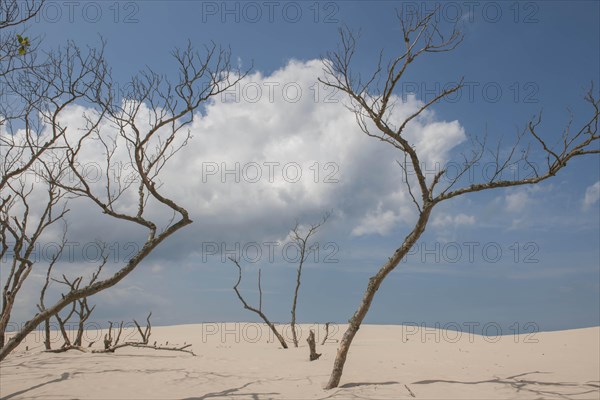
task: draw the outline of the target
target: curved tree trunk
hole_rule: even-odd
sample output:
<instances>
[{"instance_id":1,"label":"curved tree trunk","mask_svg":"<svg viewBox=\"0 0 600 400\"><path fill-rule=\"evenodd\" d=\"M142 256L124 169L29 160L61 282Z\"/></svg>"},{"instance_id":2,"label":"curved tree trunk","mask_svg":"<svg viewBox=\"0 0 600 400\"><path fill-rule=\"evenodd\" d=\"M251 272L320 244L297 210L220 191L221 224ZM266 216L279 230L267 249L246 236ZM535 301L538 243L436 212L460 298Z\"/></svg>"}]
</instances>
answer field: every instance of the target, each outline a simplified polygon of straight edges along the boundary
<instances>
[{"instance_id":1,"label":"curved tree trunk","mask_svg":"<svg viewBox=\"0 0 600 400\"><path fill-rule=\"evenodd\" d=\"M401 247L395 251L394 255L389 260L378 272L378 273L369 279L369 283L365 292L362 300L357 310L349 321L349 325L341 340L337 353L330 379L325 388L329 390L338 386L341 378L344 366L350 346L356 334L370 307L374 297L381 284L386 277L398 264L404 257L416 242L424 231L430 215L433 205L429 205L424 208L413 230L405 239Z\"/></svg>"}]
</instances>

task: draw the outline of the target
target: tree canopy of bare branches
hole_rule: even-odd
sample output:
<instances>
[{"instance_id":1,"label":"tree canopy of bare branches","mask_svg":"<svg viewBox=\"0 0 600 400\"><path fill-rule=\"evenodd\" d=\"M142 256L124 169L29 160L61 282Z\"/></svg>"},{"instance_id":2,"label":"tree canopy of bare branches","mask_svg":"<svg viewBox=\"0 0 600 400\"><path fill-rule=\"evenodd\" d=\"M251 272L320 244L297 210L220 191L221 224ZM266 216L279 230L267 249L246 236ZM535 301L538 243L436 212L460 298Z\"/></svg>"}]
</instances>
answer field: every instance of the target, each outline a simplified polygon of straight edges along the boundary
<instances>
[{"instance_id":1,"label":"tree canopy of bare branches","mask_svg":"<svg viewBox=\"0 0 600 400\"><path fill-rule=\"evenodd\" d=\"M136 253L108 276L96 276L84 285L82 277L62 277L67 291L53 304L39 303L39 312L28 321L5 343L0 343L0 361L16 348L21 341L41 323L58 314L65 307L78 305L78 310L87 313L85 299L118 283L133 271L158 246L177 231L192 223L188 211L163 189L160 175L165 166L187 144L190 137L189 127L201 105L239 82L247 73L233 67L230 60L231 52L212 43L199 52L190 44L171 53L179 72L174 80L147 68L135 75L127 85L116 85L104 57L104 44L83 50L72 42L57 49L42 54L24 54L3 52L0 86L7 96L0 109L0 125L5 130L0 136L0 148L2 155L0 185L0 235L2 239L2 256L6 255L11 242L13 256L9 266L2 265L8 276L3 292L3 308L0 320L0 335L3 339L15 297L34 266L31 250L49 226L68 217L67 202L85 201L95 206L104 216L146 230L145 239ZM86 155L100 146L104 159L102 181L99 185L88 177L85 170ZM81 117L83 126L71 126L62 116L75 106L86 107ZM31 193L44 187L48 197L42 205L31 201ZM9 17L0 28L11 38L10 27L19 20ZM128 173L124 173L123 159L117 157L117 148L125 151ZM162 212L163 218L155 218L156 210ZM49 269L55 266L57 259L51 259ZM11 67L16 61L22 63L20 68ZM127 206L132 203L136 205L135 210ZM115 172L115 164L122 169Z\"/></svg>"},{"instance_id":2,"label":"tree canopy of bare branches","mask_svg":"<svg viewBox=\"0 0 600 400\"><path fill-rule=\"evenodd\" d=\"M44 3L44 0L3 0L0 4L0 76L4 76L17 69L26 68L31 57L23 57L37 47L37 40L32 39L25 35L23 30L15 31L18 29L22 29L24 25L39 13Z\"/></svg>"},{"instance_id":3,"label":"tree canopy of bare branches","mask_svg":"<svg viewBox=\"0 0 600 400\"><path fill-rule=\"evenodd\" d=\"M491 178L460 187L461 179L483 155L490 152L485 143L480 142L469 156L464 156L464 169L445 186L440 182L446 172L443 168L428 180L424 172L418 151L403 134L407 125L435 103L462 88L462 79L457 85L447 88L398 124L391 118L394 108L402 107L396 94L406 72L415 59L423 55L452 51L462 40L463 36L455 25L449 34L443 35L435 11L425 15L399 15L402 52L384 64L383 52L373 74L365 79L353 72L352 67L356 55L357 43L356 36L346 28L340 32L341 43L337 51L331 52L324 58L326 77L322 82L329 87L334 88L346 94L351 102L348 106L355 115L358 124L364 133L396 148L405 162L399 164L406 178L407 190L418 214L416 223L392 255L369 281L363 296L340 343L331 375L326 387L330 389L338 386L352 341L368 311L375 295L383 281L397 266L424 232L434 207L444 201L470 193L506 187L537 184L555 175L575 158L598 153L598 130L599 100L591 88L585 98L591 109L590 117L578 128L569 125L561 134L557 146L550 145L558 136L541 133L541 116L532 119L524 130L516 135L511 151L502 154L499 147L490 151L496 162L496 170ZM502 173L517 163L525 163L534 171L531 177L509 180L502 178ZM541 168L532 159L534 151L545 158L545 165ZM408 179L407 167L414 171L414 180ZM522 144L528 136L530 143Z\"/></svg>"}]
</instances>

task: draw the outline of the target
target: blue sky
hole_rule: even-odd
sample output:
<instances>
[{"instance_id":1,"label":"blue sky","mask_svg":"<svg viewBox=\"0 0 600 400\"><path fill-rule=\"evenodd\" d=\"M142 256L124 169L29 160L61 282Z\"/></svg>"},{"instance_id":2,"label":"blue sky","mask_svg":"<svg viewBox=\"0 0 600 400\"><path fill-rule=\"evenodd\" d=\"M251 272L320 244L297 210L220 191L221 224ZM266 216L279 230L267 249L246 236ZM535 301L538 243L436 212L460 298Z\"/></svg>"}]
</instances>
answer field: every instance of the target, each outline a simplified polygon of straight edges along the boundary
<instances>
[{"instance_id":1,"label":"blue sky","mask_svg":"<svg viewBox=\"0 0 600 400\"><path fill-rule=\"evenodd\" d=\"M411 215L404 203L402 177L379 169L394 163L395 152L352 129L324 134L310 131L311 118L338 118L340 130L354 119L343 107L309 101L258 108L243 99L234 107L215 107L194 128L194 146L177 165L197 165L187 172L200 175L208 163L265 161L318 163L322 175L327 162L336 163L336 182L291 187L211 182L207 185L188 185L191 175L180 176L167 183L182 195L195 223L175 236L114 290L96 297L96 321L138 318L152 308L155 324L194 323L204 321L255 321L254 316L243 310L231 288L236 279L236 268L207 251L213 243L231 250L255 242L261 244L284 237L297 218L304 223L317 222L324 211L333 210L333 216L319 232L319 262L309 264L304 272L298 314L302 322L346 322L358 304L368 279L400 244L410 225ZM457 198L439 207L415 250L384 283L365 322L372 323L423 323L430 326L452 322L498 323L504 328L534 322L541 331L600 325L600 206L597 193L600 188L600 158L577 160L553 179L533 188L499 190ZM107 42L107 57L119 82L147 66L168 75L174 73L170 50L191 40L198 48L211 41L231 48L233 58L243 66L253 66L251 81L307 84L319 74L318 58L336 47L340 25L362 32L354 70L366 74L374 68L380 50L393 55L401 46L395 9L431 9L435 2L357 1L238 2L174 1L80 2L71 10L62 2L49 1L38 20L29 25L29 35L44 35L43 46L51 48L72 40L81 46L98 44L100 34ZM481 2L471 9L463 2L442 2L442 26L460 18L466 38L454 52L425 57L414 64L401 88L417 93L415 98L427 101L433 90L464 77L468 85L457 100L434 105L431 119L470 136L488 134L489 143L508 143L533 115L543 110L543 132L551 138L560 135L572 109L576 124L591 114L582 97L592 81L600 86L600 4L596 1L546 1L542 2ZM276 322L289 320L295 265L282 258L278 247L276 259L245 263L244 290L254 300L257 269L262 268L265 312ZM70 230L75 236L121 243L131 239L109 222L99 222L93 231L79 219L86 213L74 210ZM468 141L456 147L445 142L450 148L443 160L460 160L460 150L468 150ZM286 117L275 132L267 132L266 119ZM213 196L221 199L213 209L201 199ZM30 303L24 302L18 309L24 320ZM263 152L263 148L280 146L284 151ZM380 222L374 227L368 224L369 216ZM282 201L269 203L272 193Z\"/></svg>"}]
</instances>

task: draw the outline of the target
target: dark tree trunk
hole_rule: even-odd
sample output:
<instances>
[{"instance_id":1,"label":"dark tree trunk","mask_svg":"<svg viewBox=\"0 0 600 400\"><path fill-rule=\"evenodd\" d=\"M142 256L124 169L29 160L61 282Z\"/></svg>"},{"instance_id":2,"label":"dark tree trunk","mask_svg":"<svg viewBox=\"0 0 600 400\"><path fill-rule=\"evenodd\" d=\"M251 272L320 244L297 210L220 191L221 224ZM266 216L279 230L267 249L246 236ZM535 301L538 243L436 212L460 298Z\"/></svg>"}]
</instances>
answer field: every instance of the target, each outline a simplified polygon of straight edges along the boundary
<instances>
[{"instance_id":1,"label":"dark tree trunk","mask_svg":"<svg viewBox=\"0 0 600 400\"><path fill-rule=\"evenodd\" d=\"M47 350L51 350L50 333L50 324L49 319L48 319L44 321L44 325L45 337L44 342L46 351Z\"/></svg>"}]
</instances>

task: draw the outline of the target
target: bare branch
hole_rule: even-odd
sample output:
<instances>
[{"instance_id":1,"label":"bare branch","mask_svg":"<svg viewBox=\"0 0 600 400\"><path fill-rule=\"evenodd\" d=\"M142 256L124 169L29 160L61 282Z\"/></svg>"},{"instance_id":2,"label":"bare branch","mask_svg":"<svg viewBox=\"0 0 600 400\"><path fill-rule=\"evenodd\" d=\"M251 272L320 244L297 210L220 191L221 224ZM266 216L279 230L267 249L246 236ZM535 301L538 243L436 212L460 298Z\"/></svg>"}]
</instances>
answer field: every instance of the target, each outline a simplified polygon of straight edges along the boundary
<instances>
[{"instance_id":1,"label":"bare branch","mask_svg":"<svg viewBox=\"0 0 600 400\"><path fill-rule=\"evenodd\" d=\"M243 304L244 308L257 314L267 324L278 340L284 349L288 348L287 344L281 334L277 330L274 324L271 322L269 320L259 307L258 309L249 305L240 293L238 287L241 282L242 276L242 271L241 267L236 259L230 257L229 259L235 264L238 269L238 280L233 288L239 300ZM260 303L262 307L262 290L260 290L260 279L259 281L259 291Z\"/></svg>"},{"instance_id":2,"label":"bare branch","mask_svg":"<svg viewBox=\"0 0 600 400\"><path fill-rule=\"evenodd\" d=\"M404 53L388 62L387 73L383 88L377 86L378 77L383 71L380 59L373 77L364 85L353 76L351 65L356 49L356 41L354 36L348 29L340 31L340 46L337 52L329 52L323 61L326 78L318 80L326 85L347 94L351 102L350 109L355 115L361 130L369 135L392 145L406 155L410 159L422 197L422 205L418 205L419 210L432 199L416 149L402 136L406 126L434 104L462 88L463 80L453 87L448 88L428 102L422 105L398 126L394 126L389 119L397 101L395 90L410 64L422 54L451 51L462 42L463 37L456 24L447 38L442 35L434 17L437 9L421 18L399 16L405 47ZM379 133L371 133L366 118L378 129Z\"/></svg>"},{"instance_id":3,"label":"bare branch","mask_svg":"<svg viewBox=\"0 0 600 400\"><path fill-rule=\"evenodd\" d=\"M515 156L517 148L522 136L518 135L516 142L503 162L498 161L499 150L496 150L496 170L492 177L485 182L477 183L451 191L444 191L434 198L434 203L438 203L464 194L498 188L536 184L554 176L565 167L570 160L583 156L593 154L600 154L600 149L597 148L600 138L598 131L598 124L600 103L599 98L594 97L590 91L585 99L592 107L592 115L574 137L567 137L571 123L569 122L562 135L562 147L558 152L551 149L541 135L536 132L538 127L541 123L541 115L529 122L527 132L540 144L541 150L547 154L548 159L552 159L545 172L539 171L528 158L529 154L529 147L521 153L521 157L515 161ZM495 179L510 166L521 161L525 161L533 170L535 174L529 178L506 180Z\"/></svg>"},{"instance_id":4,"label":"bare branch","mask_svg":"<svg viewBox=\"0 0 600 400\"><path fill-rule=\"evenodd\" d=\"M151 327L150 318L152 314L152 312L150 312L146 319L147 323L145 330L143 332L138 322L134 319L133 321L142 339L142 344L146 344L148 343L151 332Z\"/></svg>"}]
</instances>

